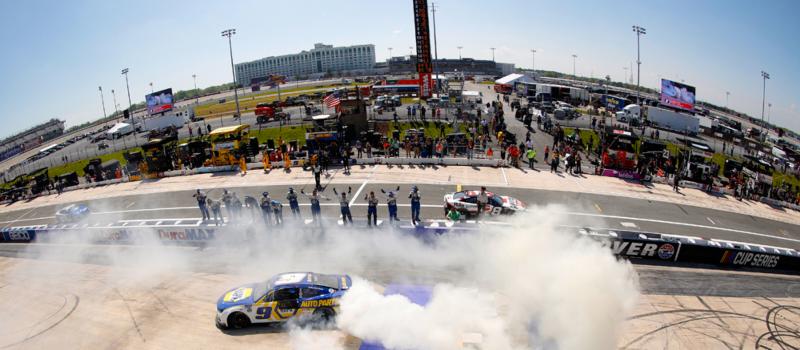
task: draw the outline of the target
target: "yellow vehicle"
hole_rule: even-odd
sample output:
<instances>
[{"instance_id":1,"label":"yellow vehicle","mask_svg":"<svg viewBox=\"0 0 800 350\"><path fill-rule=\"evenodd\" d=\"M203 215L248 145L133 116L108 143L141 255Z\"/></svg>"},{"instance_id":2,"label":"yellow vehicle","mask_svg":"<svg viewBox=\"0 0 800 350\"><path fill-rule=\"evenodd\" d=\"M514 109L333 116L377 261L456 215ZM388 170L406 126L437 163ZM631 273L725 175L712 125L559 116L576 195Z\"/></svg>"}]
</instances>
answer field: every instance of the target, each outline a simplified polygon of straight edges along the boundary
<instances>
[{"instance_id":1,"label":"yellow vehicle","mask_svg":"<svg viewBox=\"0 0 800 350\"><path fill-rule=\"evenodd\" d=\"M211 165L217 166L228 165L238 165L238 159L242 154L246 145L247 136L251 125L245 124L223 127L212 130L209 135L211 142L212 156L210 160Z\"/></svg>"}]
</instances>

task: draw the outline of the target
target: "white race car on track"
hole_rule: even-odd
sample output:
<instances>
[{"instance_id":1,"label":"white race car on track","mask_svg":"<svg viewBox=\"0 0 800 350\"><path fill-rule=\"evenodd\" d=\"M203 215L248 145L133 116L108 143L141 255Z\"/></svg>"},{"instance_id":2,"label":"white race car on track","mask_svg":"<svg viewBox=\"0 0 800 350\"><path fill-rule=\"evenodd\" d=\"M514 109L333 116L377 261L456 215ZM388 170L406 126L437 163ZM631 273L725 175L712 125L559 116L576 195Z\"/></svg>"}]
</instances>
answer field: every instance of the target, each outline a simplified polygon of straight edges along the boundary
<instances>
[{"instance_id":1,"label":"white race car on track","mask_svg":"<svg viewBox=\"0 0 800 350\"><path fill-rule=\"evenodd\" d=\"M444 197L444 207L445 215L450 209L454 209L467 216L474 216L478 214L478 206L477 201L480 191L463 191L446 194ZM486 192L488 197L488 203L484 209L485 214L494 215L511 215L526 209L526 204L515 198L507 196L503 196L490 192Z\"/></svg>"}]
</instances>

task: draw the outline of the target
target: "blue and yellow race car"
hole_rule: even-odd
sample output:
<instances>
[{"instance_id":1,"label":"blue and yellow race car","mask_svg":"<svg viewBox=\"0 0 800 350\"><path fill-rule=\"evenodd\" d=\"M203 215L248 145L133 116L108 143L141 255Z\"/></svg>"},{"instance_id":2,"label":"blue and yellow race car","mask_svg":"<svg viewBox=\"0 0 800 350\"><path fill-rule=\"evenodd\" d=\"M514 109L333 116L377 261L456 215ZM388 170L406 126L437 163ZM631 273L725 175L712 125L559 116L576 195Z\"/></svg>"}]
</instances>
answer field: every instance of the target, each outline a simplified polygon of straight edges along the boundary
<instances>
[{"instance_id":1,"label":"blue and yellow race car","mask_svg":"<svg viewBox=\"0 0 800 350\"><path fill-rule=\"evenodd\" d=\"M346 275L330 275L307 272L280 273L265 282L244 285L228 291L218 299L217 306L216 326L222 329L233 328L242 328L254 323L266 323L285 322L291 319L296 318L313 322L327 322L333 319L338 311L339 301L344 292L352 285L352 279Z\"/></svg>"}]
</instances>

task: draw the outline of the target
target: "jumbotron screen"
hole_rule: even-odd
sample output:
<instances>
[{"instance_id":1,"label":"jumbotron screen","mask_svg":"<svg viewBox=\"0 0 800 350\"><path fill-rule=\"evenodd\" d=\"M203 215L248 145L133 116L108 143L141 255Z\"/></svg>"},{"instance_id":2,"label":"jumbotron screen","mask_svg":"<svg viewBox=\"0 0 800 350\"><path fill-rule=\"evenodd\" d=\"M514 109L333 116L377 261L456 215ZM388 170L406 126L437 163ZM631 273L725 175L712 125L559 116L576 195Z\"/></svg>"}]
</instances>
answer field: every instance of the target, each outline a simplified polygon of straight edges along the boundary
<instances>
[{"instance_id":1,"label":"jumbotron screen","mask_svg":"<svg viewBox=\"0 0 800 350\"><path fill-rule=\"evenodd\" d=\"M173 99L172 88L167 89L156 92L146 95L146 102L148 113L151 114L160 113L169 111L173 109Z\"/></svg>"},{"instance_id":2,"label":"jumbotron screen","mask_svg":"<svg viewBox=\"0 0 800 350\"><path fill-rule=\"evenodd\" d=\"M661 104L672 107L692 111L694 106L696 97L695 92L695 87L665 79L661 79L661 92L660 99Z\"/></svg>"}]
</instances>

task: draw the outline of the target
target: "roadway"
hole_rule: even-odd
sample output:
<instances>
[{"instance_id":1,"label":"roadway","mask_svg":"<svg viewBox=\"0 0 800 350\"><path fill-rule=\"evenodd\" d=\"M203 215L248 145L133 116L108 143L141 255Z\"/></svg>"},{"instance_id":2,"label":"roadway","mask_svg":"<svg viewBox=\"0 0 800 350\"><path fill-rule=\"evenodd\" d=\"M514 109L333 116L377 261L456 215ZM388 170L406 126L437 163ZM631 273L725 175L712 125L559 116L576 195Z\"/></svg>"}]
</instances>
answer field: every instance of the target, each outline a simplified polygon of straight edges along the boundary
<instances>
[{"instance_id":1,"label":"roadway","mask_svg":"<svg viewBox=\"0 0 800 350\"><path fill-rule=\"evenodd\" d=\"M494 189L501 195L508 195L528 203L532 210L547 206L559 206L554 211L565 216L563 222L569 226L635 230L728 240L791 248L800 250L800 223L789 223L724 211L678 204L623 197L545 190L510 188ZM167 219L200 217L192 190L144 195L133 195L85 201L93 212L89 219L89 223L106 224L122 219ZM366 183L349 185L330 184L322 194L329 199L322 202L322 214L331 224L339 218L338 200L333 192L333 187L341 192L351 186L352 192L351 197L352 211L358 225L366 226L366 202L363 197L372 190L379 195L381 189L394 190L395 184ZM19 210L0 213L0 224L4 227L55 223L54 214L59 207L51 205L27 210ZM420 190L423 196L421 218L436 219L444 218L443 194L457 190L454 186L420 184ZM284 217L290 217L285 197L287 186L267 186L263 187L236 187L227 189L236 193L243 202L245 196L260 198L262 192L267 191L276 199L284 202ZM406 198L409 189L406 185L400 189L399 214L401 220L410 220L410 207ZM303 217L310 217L308 202L301 194L300 200ZM387 220L385 200L381 197L378 219ZM222 189L205 189L212 198L221 198ZM303 186L309 192L314 184ZM298 192L302 187L294 187Z\"/></svg>"}]
</instances>

